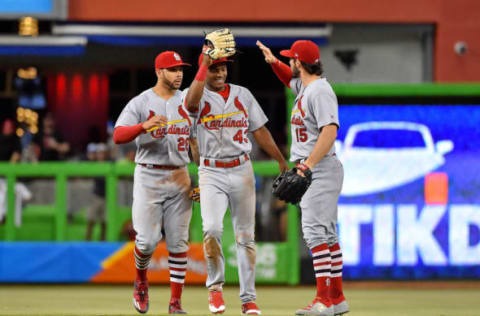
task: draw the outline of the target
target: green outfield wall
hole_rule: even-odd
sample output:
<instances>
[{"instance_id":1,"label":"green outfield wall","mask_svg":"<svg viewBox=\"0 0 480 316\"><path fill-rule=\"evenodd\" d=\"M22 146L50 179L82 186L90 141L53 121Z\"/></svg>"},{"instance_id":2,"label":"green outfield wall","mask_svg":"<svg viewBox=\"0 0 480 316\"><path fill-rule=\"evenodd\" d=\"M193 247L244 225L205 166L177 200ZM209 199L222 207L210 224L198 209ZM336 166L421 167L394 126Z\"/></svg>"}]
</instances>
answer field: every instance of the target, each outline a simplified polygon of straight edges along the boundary
<instances>
[{"instance_id":1,"label":"green outfield wall","mask_svg":"<svg viewBox=\"0 0 480 316\"><path fill-rule=\"evenodd\" d=\"M6 224L0 227L0 234L2 241L53 240L59 242L77 240L84 237L84 224L80 233L77 226L67 223L67 179L82 177L82 178L105 177L106 183L107 241L113 242L118 240L122 227L131 217L130 208L118 205L117 186L120 178L133 176L135 165L131 163L108 163L74 162L51 163L47 162L34 164L20 164L0 163L0 176L7 179L7 211ZM299 227L299 214L296 206L288 205L288 225L287 240L283 242L268 242L258 243L257 262L257 280L262 283L282 283L297 284L299 280L299 255L298 251ZM15 204L15 196L14 185L18 178L53 178L55 183L54 203L50 205L30 205L24 211L25 217L31 217L35 223L31 225L26 224L16 228L14 222ZM224 224L223 247L226 259L226 274L227 282L238 283L238 276L236 262L235 239L229 213L226 214ZM194 207L190 230L191 242L201 242L203 237L199 203L194 203ZM278 172L278 165L274 162L253 162L254 172L259 176L276 176ZM188 169L193 178L197 176L197 165L189 164Z\"/></svg>"}]
</instances>

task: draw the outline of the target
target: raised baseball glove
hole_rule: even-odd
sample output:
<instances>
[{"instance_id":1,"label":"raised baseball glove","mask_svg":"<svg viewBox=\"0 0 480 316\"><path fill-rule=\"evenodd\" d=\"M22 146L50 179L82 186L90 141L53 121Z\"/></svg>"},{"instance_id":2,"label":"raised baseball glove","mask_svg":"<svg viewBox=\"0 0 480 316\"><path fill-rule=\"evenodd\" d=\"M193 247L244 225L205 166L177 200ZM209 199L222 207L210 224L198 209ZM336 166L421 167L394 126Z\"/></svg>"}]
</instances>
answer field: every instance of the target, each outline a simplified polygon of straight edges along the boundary
<instances>
[{"instance_id":1,"label":"raised baseball glove","mask_svg":"<svg viewBox=\"0 0 480 316\"><path fill-rule=\"evenodd\" d=\"M309 187L312 181L312 173L308 166L304 164L297 164L296 167L282 173L274 180L273 186L272 193L280 199L290 203L295 204L299 203L304 194ZM298 175L297 170L302 171L305 176Z\"/></svg>"},{"instance_id":2,"label":"raised baseball glove","mask_svg":"<svg viewBox=\"0 0 480 316\"><path fill-rule=\"evenodd\" d=\"M223 28L206 34L205 40L205 44L208 48L203 52L215 60L220 58L232 56L236 53L236 45L233 34L231 32L228 28Z\"/></svg>"},{"instance_id":3,"label":"raised baseball glove","mask_svg":"<svg viewBox=\"0 0 480 316\"><path fill-rule=\"evenodd\" d=\"M196 202L200 202L200 191L199 187L194 187L196 188L191 188L193 189L189 192L189 196L192 201Z\"/></svg>"}]
</instances>

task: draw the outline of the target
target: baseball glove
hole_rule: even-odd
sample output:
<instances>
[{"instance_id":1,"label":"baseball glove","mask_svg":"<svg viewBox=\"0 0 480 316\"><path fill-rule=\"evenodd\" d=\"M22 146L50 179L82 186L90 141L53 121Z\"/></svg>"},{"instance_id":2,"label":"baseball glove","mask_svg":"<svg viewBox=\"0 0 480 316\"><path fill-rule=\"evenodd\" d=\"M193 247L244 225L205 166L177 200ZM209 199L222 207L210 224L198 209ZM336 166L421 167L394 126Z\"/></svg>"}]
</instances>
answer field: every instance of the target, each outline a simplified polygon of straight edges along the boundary
<instances>
[{"instance_id":1,"label":"baseball glove","mask_svg":"<svg viewBox=\"0 0 480 316\"><path fill-rule=\"evenodd\" d=\"M214 31L207 34L205 38L205 44L208 48L203 52L212 58L213 60L234 55L236 51L235 47L236 45L233 34L231 32L228 28L218 30Z\"/></svg>"},{"instance_id":2,"label":"baseball glove","mask_svg":"<svg viewBox=\"0 0 480 316\"><path fill-rule=\"evenodd\" d=\"M280 199L290 203L295 204L299 203L304 194L309 187L312 181L312 173L308 166L304 164L297 164L296 167L282 173L274 180L273 186L272 193ZM298 175L297 170L302 171L305 176Z\"/></svg>"},{"instance_id":3,"label":"baseball glove","mask_svg":"<svg viewBox=\"0 0 480 316\"><path fill-rule=\"evenodd\" d=\"M195 187L189 192L189 196L192 201L196 202L200 202L200 191L199 187Z\"/></svg>"}]
</instances>

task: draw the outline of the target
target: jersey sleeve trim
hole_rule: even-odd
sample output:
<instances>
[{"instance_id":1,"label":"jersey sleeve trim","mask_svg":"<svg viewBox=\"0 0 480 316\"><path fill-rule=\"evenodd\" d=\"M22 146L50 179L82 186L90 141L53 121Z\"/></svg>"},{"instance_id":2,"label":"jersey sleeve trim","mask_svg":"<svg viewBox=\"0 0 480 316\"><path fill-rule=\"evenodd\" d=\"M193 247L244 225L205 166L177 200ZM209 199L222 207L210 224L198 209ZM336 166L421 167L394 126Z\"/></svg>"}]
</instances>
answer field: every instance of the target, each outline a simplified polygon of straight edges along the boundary
<instances>
[{"instance_id":1,"label":"jersey sleeve trim","mask_svg":"<svg viewBox=\"0 0 480 316\"><path fill-rule=\"evenodd\" d=\"M285 64L277 59L275 62L270 64L274 72L279 79L283 83L288 87L290 87L290 82L292 78L292 72L290 68Z\"/></svg>"},{"instance_id":2,"label":"jersey sleeve trim","mask_svg":"<svg viewBox=\"0 0 480 316\"><path fill-rule=\"evenodd\" d=\"M142 123L139 123L139 124L131 126L119 126L114 129L113 138L115 144L122 144L130 142L134 140L140 134L145 132L142 126Z\"/></svg>"}]
</instances>

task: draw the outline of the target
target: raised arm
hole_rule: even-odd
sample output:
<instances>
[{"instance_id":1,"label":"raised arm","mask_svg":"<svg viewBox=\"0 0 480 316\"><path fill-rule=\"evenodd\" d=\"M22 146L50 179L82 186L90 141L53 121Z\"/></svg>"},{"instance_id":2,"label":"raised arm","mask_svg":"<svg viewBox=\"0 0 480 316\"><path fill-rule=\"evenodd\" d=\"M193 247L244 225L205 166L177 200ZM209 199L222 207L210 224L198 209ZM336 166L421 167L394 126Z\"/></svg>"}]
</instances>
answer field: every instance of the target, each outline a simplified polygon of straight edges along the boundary
<instances>
[{"instance_id":1,"label":"raised arm","mask_svg":"<svg viewBox=\"0 0 480 316\"><path fill-rule=\"evenodd\" d=\"M255 42L264 55L266 62L271 65L274 72L281 81L288 87L290 87L289 84L292 78L292 72L289 66L279 61L273 54L269 48L259 41Z\"/></svg>"},{"instance_id":2,"label":"raised arm","mask_svg":"<svg viewBox=\"0 0 480 316\"><path fill-rule=\"evenodd\" d=\"M288 170L288 165L286 161L273 139L270 133L266 127L262 125L262 127L252 132L253 135L257 143L267 154L278 162L280 171L282 172Z\"/></svg>"},{"instance_id":3,"label":"raised arm","mask_svg":"<svg viewBox=\"0 0 480 316\"><path fill-rule=\"evenodd\" d=\"M211 58L207 55L202 53L202 61L195 77L188 90L184 103L187 108L189 112L197 112L199 108L199 104L201 99L203 95L203 91L205 86L205 81L208 68L212 62Z\"/></svg>"}]
</instances>

